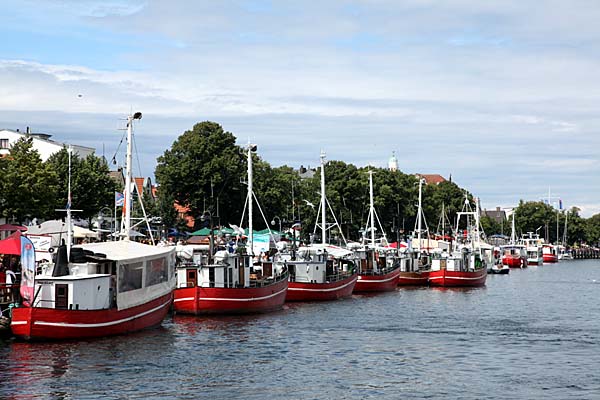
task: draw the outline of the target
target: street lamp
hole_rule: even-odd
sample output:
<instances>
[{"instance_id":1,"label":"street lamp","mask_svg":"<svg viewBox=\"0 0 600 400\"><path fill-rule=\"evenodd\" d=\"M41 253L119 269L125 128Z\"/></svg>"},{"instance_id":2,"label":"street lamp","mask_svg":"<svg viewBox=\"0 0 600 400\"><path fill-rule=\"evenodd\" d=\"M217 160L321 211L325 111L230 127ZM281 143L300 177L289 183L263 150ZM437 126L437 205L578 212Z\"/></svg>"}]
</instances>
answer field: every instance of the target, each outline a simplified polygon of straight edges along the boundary
<instances>
[{"instance_id":1,"label":"street lamp","mask_svg":"<svg viewBox=\"0 0 600 400\"><path fill-rule=\"evenodd\" d=\"M114 233L113 226L114 219L113 216L113 212L110 207L105 206L100 209L99 212L97 219L98 221L98 227L100 232L102 229L102 224L104 220L104 213L102 213L106 210L108 210L110 217L110 237L112 242L113 238L113 231Z\"/></svg>"},{"instance_id":2,"label":"street lamp","mask_svg":"<svg viewBox=\"0 0 600 400\"><path fill-rule=\"evenodd\" d=\"M279 216L275 216L271 222L271 225L275 226L275 219L277 219L279 223L279 231L281 234L282 228L282 222Z\"/></svg>"}]
</instances>

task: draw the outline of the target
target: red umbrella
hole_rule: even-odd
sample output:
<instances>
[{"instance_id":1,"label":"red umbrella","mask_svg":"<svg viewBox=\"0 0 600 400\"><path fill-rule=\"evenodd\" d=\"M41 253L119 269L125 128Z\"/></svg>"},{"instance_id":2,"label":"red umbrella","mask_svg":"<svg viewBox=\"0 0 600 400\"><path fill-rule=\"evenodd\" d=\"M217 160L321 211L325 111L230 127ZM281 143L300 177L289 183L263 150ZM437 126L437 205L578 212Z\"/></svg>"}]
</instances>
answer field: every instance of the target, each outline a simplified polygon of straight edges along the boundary
<instances>
[{"instance_id":1,"label":"red umbrella","mask_svg":"<svg viewBox=\"0 0 600 400\"><path fill-rule=\"evenodd\" d=\"M0 240L0 254L4 254L19 255L21 254L21 233L17 229L17 231L4 240Z\"/></svg>"},{"instance_id":2,"label":"red umbrella","mask_svg":"<svg viewBox=\"0 0 600 400\"><path fill-rule=\"evenodd\" d=\"M0 231L27 231L27 227L22 226L18 225L7 224L4 224L0 225Z\"/></svg>"}]
</instances>

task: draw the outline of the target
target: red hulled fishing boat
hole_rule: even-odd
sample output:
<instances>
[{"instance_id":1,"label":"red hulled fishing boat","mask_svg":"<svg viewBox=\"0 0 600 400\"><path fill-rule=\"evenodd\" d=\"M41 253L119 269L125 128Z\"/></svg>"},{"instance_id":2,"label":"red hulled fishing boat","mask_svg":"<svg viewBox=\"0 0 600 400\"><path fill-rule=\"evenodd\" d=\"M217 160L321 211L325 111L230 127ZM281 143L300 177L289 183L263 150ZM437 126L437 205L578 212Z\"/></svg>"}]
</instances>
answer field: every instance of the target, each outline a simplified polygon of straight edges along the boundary
<instances>
[{"instance_id":1,"label":"red hulled fishing boat","mask_svg":"<svg viewBox=\"0 0 600 400\"><path fill-rule=\"evenodd\" d=\"M212 237L209 253L206 257L194 257L195 262L179 264L177 274L177 287L174 294L174 311L181 313L198 315L207 314L238 314L267 312L281 308L284 304L288 287L288 276L287 267L278 265L271 258L255 260L254 254L253 225L253 196L252 152L256 151L256 145L249 145L247 147L248 189L247 203L248 207L248 240L244 248L242 244L235 250L219 250L213 255Z\"/></svg>"},{"instance_id":2,"label":"red hulled fishing boat","mask_svg":"<svg viewBox=\"0 0 600 400\"><path fill-rule=\"evenodd\" d=\"M35 254L31 240L23 237L21 294L23 299L23 305L12 309L11 328L15 336L26 339L76 339L128 333L159 325L168 312L172 302L175 283L175 248L151 246L130 241L130 218L131 192L126 190L126 211L124 240L80 245L71 248L72 231L70 201L70 183L67 207L67 244L59 247L53 264L41 264L41 272L36 274ZM131 177L130 159L131 149L131 132L133 120L141 118L141 112L128 117L128 155L126 187L130 187Z\"/></svg>"},{"instance_id":3,"label":"red hulled fishing boat","mask_svg":"<svg viewBox=\"0 0 600 400\"><path fill-rule=\"evenodd\" d=\"M300 248L297 254L297 259L279 261L289 270L289 284L286 301L327 301L350 297L353 291L358 278L356 265L351 261L341 257L352 253L347 250L328 245L322 246L316 246Z\"/></svg>"}]
</instances>

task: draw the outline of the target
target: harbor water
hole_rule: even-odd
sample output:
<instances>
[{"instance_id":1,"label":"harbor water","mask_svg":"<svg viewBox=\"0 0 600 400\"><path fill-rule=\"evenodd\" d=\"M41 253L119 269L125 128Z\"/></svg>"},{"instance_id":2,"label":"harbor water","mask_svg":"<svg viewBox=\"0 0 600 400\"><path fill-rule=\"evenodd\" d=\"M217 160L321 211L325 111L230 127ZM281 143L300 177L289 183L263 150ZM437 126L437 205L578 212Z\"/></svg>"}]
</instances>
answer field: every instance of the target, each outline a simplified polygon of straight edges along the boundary
<instances>
[{"instance_id":1,"label":"harbor water","mask_svg":"<svg viewBox=\"0 0 600 400\"><path fill-rule=\"evenodd\" d=\"M74 342L32 343L9 340L0 343L0 398L109 399L139 398L238 399L403 399L418 398L503 399L600 399L600 260L576 260L512 271L507 275L489 275L486 287L465 289L400 288L394 292L371 296L355 295L350 299L326 303L287 304L283 310L271 314L237 317L169 317L160 328L125 336Z\"/></svg>"}]
</instances>

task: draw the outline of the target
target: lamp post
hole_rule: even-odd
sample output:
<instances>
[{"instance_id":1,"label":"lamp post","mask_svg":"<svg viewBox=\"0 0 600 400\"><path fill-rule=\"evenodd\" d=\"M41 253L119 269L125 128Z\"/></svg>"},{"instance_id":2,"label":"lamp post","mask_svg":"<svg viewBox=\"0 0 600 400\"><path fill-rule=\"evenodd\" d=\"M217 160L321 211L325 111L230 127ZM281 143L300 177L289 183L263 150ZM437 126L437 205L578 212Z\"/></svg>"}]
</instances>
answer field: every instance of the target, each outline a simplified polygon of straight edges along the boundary
<instances>
[{"instance_id":1,"label":"lamp post","mask_svg":"<svg viewBox=\"0 0 600 400\"><path fill-rule=\"evenodd\" d=\"M274 216L271 222L271 225L275 226L275 219L277 219L279 223L279 231L281 234L282 226L282 222L279 216L275 216L275 218Z\"/></svg>"},{"instance_id":2,"label":"lamp post","mask_svg":"<svg viewBox=\"0 0 600 400\"><path fill-rule=\"evenodd\" d=\"M108 210L111 219L110 222L110 237L112 242L113 238L113 224L114 220L113 216L113 212L109 207L105 206L106 207L102 207L99 211L98 218L98 227L101 232L102 227L102 223L104 219L104 210Z\"/></svg>"}]
</instances>

